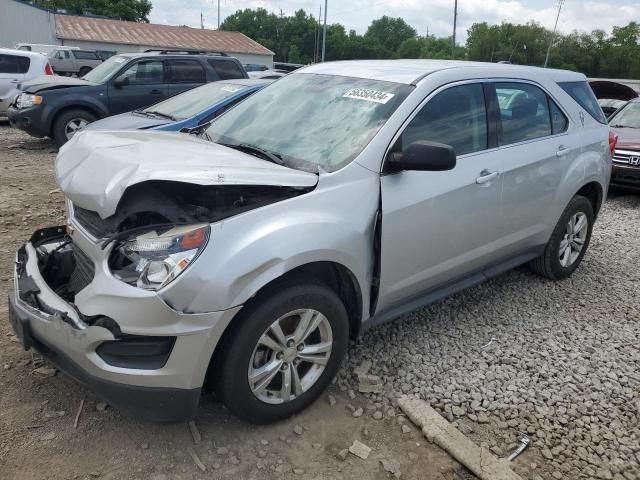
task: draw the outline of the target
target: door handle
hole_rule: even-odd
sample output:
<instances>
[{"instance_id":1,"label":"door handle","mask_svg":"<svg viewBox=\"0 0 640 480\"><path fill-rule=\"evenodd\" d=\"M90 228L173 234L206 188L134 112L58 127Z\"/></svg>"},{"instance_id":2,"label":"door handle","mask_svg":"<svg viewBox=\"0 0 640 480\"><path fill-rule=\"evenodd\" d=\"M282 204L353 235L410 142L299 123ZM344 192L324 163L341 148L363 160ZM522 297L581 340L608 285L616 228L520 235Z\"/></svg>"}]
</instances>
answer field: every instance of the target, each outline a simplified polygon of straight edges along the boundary
<instances>
[{"instance_id":1,"label":"door handle","mask_svg":"<svg viewBox=\"0 0 640 480\"><path fill-rule=\"evenodd\" d=\"M162 93L160 89L153 89L150 92L150 94L157 95L163 94Z\"/></svg>"},{"instance_id":2,"label":"door handle","mask_svg":"<svg viewBox=\"0 0 640 480\"><path fill-rule=\"evenodd\" d=\"M497 178L500 174L499 172L490 172L490 171L486 169L481 172L479 177L476 178L476 183L479 184L485 184Z\"/></svg>"},{"instance_id":3,"label":"door handle","mask_svg":"<svg viewBox=\"0 0 640 480\"><path fill-rule=\"evenodd\" d=\"M573 149L574 148L570 147L564 145L560 145L557 150L556 155L558 157L562 157L566 155L572 151Z\"/></svg>"},{"instance_id":4,"label":"door handle","mask_svg":"<svg viewBox=\"0 0 640 480\"><path fill-rule=\"evenodd\" d=\"M16 84L20 81L16 79L17 80L11 80L10 83L15 84Z\"/></svg>"}]
</instances>

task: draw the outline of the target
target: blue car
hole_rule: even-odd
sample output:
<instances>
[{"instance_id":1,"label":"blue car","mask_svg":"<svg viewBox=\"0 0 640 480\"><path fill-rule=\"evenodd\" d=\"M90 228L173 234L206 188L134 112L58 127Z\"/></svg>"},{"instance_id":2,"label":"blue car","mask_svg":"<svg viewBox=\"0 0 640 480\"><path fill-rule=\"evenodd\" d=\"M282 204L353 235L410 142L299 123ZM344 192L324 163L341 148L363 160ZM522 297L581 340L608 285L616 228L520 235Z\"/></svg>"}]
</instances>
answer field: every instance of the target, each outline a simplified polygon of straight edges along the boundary
<instances>
[{"instance_id":1,"label":"blue car","mask_svg":"<svg viewBox=\"0 0 640 480\"><path fill-rule=\"evenodd\" d=\"M187 91L143 109L133 111L105 118L86 125L82 130L116 130L149 129L168 131L179 131L185 128L193 128L208 122L252 94L273 82L272 80L234 79L210 83Z\"/></svg>"}]
</instances>

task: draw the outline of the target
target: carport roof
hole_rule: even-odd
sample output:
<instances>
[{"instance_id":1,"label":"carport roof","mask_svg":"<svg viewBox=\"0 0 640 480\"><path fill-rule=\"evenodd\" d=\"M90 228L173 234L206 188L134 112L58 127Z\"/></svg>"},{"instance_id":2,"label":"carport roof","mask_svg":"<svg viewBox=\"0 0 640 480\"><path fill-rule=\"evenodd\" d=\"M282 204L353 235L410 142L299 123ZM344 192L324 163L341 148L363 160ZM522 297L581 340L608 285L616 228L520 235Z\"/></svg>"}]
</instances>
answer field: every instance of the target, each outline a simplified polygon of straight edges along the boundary
<instances>
[{"instance_id":1,"label":"carport roof","mask_svg":"<svg viewBox=\"0 0 640 480\"><path fill-rule=\"evenodd\" d=\"M60 39L119 44L125 44L164 48L179 48L218 51L229 53L238 53L264 55L274 55L274 53L257 42L239 32L191 28L186 26L175 26L132 22L102 18L56 14L56 36Z\"/></svg>"}]
</instances>

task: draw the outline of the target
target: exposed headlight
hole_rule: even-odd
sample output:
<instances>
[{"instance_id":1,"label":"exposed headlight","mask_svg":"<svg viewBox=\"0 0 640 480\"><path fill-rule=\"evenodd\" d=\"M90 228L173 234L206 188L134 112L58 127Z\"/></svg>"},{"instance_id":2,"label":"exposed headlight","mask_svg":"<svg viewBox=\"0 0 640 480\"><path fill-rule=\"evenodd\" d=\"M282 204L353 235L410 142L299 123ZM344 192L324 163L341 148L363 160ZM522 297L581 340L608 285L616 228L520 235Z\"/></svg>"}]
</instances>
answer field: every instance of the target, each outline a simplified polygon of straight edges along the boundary
<instances>
[{"instance_id":1,"label":"exposed headlight","mask_svg":"<svg viewBox=\"0 0 640 480\"><path fill-rule=\"evenodd\" d=\"M32 106L41 104L43 99L42 96L23 93L19 95L16 99L16 108L21 109L32 107Z\"/></svg>"},{"instance_id":2,"label":"exposed headlight","mask_svg":"<svg viewBox=\"0 0 640 480\"><path fill-rule=\"evenodd\" d=\"M175 227L165 233L148 232L135 238L120 243L114 248L109 261L110 268L114 276L124 282L142 289L151 290L157 290L167 285L182 273L196 258L206 245L209 237L210 226L191 226Z\"/></svg>"}]
</instances>

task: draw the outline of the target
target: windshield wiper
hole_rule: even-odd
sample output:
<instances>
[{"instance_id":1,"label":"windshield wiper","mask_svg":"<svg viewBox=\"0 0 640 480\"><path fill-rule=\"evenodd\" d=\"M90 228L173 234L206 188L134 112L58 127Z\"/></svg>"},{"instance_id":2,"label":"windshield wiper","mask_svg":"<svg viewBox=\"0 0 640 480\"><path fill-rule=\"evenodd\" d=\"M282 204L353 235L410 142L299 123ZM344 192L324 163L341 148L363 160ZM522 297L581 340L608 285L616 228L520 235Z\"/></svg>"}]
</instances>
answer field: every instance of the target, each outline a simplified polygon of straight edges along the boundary
<instances>
[{"instance_id":1,"label":"windshield wiper","mask_svg":"<svg viewBox=\"0 0 640 480\"><path fill-rule=\"evenodd\" d=\"M609 125L613 128L631 128L636 129L640 128L640 126L623 125L619 124L615 124L613 125Z\"/></svg>"},{"instance_id":2,"label":"windshield wiper","mask_svg":"<svg viewBox=\"0 0 640 480\"><path fill-rule=\"evenodd\" d=\"M157 111L153 111L145 110L144 113L147 114L158 116L164 118L170 119L170 120L174 121L178 120L173 116L168 114Z\"/></svg>"},{"instance_id":3,"label":"windshield wiper","mask_svg":"<svg viewBox=\"0 0 640 480\"><path fill-rule=\"evenodd\" d=\"M251 154L255 156L259 156L273 163L284 166L286 165L282 158L280 154L266 150L256 146L249 144L231 144L221 143L221 145Z\"/></svg>"}]
</instances>

